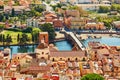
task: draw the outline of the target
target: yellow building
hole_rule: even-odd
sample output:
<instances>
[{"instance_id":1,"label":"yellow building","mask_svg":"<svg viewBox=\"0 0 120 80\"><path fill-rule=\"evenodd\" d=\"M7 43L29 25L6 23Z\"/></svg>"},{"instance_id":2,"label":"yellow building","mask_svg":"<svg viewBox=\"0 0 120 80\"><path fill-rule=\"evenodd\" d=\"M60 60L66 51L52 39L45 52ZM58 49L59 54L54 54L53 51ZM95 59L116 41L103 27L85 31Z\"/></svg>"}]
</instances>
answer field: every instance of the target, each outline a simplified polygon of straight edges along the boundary
<instances>
[{"instance_id":1,"label":"yellow building","mask_svg":"<svg viewBox=\"0 0 120 80\"><path fill-rule=\"evenodd\" d=\"M77 17L76 18L72 18L71 21L71 29L83 29L88 20L89 19Z\"/></svg>"}]
</instances>

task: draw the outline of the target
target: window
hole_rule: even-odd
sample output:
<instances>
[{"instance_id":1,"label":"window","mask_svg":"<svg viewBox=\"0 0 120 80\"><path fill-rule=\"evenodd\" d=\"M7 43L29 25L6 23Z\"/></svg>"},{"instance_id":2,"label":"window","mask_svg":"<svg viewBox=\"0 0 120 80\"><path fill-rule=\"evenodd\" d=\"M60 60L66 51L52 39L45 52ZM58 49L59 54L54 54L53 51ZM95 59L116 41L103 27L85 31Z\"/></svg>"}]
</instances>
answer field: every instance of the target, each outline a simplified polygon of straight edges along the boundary
<instances>
[{"instance_id":1,"label":"window","mask_svg":"<svg viewBox=\"0 0 120 80\"><path fill-rule=\"evenodd\" d=\"M46 59L43 57L41 57L41 59Z\"/></svg>"},{"instance_id":2,"label":"window","mask_svg":"<svg viewBox=\"0 0 120 80\"><path fill-rule=\"evenodd\" d=\"M46 54L46 55L50 53L49 52L47 53Z\"/></svg>"},{"instance_id":3,"label":"window","mask_svg":"<svg viewBox=\"0 0 120 80\"><path fill-rule=\"evenodd\" d=\"M62 58L59 59L62 60Z\"/></svg>"},{"instance_id":4,"label":"window","mask_svg":"<svg viewBox=\"0 0 120 80\"><path fill-rule=\"evenodd\" d=\"M44 52L41 53L44 54Z\"/></svg>"},{"instance_id":5,"label":"window","mask_svg":"<svg viewBox=\"0 0 120 80\"><path fill-rule=\"evenodd\" d=\"M78 58L75 58L75 61L78 61Z\"/></svg>"},{"instance_id":6,"label":"window","mask_svg":"<svg viewBox=\"0 0 120 80\"><path fill-rule=\"evenodd\" d=\"M45 42L45 37L46 37L44 34L43 38L44 36L44 40Z\"/></svg>"},{"instance_id":7,"label":"window","mask_svg":"<svg viewBox=\"0 0 120 80\"><path fill-rule=\"evenodd\" d=\"M70 61L70 58L68 58L68 61Z\"/></svg>"},{"instance_id":8,"label":"window","mask_svg":"<svg viewBox=\"0 0 120 80\"><path fill-rule=\"evenodd\" d=\"M55 61L54 57L52 60L53 61Z\"/></svg>"}]
</instances>

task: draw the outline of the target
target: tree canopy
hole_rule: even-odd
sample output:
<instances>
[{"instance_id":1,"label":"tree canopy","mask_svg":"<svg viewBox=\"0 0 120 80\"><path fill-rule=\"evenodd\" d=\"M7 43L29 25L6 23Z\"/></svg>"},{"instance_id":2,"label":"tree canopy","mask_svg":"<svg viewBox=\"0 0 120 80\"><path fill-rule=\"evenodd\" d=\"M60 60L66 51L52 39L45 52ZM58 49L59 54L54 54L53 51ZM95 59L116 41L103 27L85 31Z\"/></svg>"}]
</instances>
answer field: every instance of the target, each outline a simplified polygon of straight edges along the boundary
<instances>
[{"instance_id":1,"label":"tree canopy","mask_svg":"<svg viewBox=\"0 0 120 80\"><path fill-rule=\"evenodd\" d=\"M100 6L98 12L101 13L106 13L110 11L110 7L104 6Z\"/></svg>"},{"instance_id":2,"label":"tree canopy","mask_svg":"<svg viewBox=\"0 0 120 80\"><path fill-rule=\"evenodd\" d=\"M40 6L36 6L35 5L34 10L41 13L42 12L45 10L45 7L41 5Z\"/></svg>"},{"instance_id":3,"label":"tree canopy","mask_svg":"<svg viewBox=\"0 0 120 80\"><path fill-rule=\"evenodd\" d=\"M55 39L55 31L53 26L51 25L53 24L48 23L44 23L46 24L41 25L40 29L45 32L48 32L49 36L49 39L50 41Z\"/></svg>"},{"instance_id":4,"label":"tree canopy","mask_svg":"<svg viewBox=\"0 0 120 80\"><path fill-rule=\"evenodd\" d=\"M92 74L88 74L82 77L81 80L104 80L104 78L100 75L93 73Z\"/></svg>"},{"instance_id":5,"label":"tree canopy","mask_svg":"<svg viewBox=\"0 0 120 80\"><path fill-rule=\"evenodd\" d=\"M120 12L120 5L118 4L112 4L111 9L112 11L116 11Z\"/></svg>"}]
</instances>

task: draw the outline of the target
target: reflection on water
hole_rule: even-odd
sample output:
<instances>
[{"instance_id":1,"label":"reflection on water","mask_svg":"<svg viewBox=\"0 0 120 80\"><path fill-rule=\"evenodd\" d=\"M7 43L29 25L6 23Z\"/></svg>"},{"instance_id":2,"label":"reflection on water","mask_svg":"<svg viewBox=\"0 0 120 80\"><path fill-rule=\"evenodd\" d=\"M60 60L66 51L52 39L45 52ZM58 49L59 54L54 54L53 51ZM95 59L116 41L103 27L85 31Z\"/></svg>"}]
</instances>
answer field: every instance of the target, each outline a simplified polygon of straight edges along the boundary
<instances>
[{"instance_id":1,"label":"reflection on water","mask_svg":"<svg viewBox=\"0 0 120 80\"><path fill-rule=\"evenodd\" d=\"M72 45L70 44L71 43L65 40L62 41L59 41L54 43L56 47L57 47L59 51L71 51L72 49Z\"/></svg>"},{"instance_id":2,"label":"reflection on water","mask_svg":"<svg viewBox=\"0 0 120 80\"><path fill-rule=\"evenodd\" d=\"M27 46L10 46L4 47L0 47L0 50L4 50L3 49L8 47L9 48L11 49L11 54L21 53L25 53L30 52L30 53L34 52L34 51L37 46L38 45L29 45Z\"/></svg>"},{"instance_id":3,"label":"reflection on water","mask_svg":"<svg viewBox=\"0 0 120 80\"><path fill-rule=\"evenodd\" d=\"M31 53L33 53L35 49L37 46L38 45L29 45L25 46L10 46L4 47L0 47L0 50L4 50L4 48L10 48L11 50L11 54L22 53L28 53L26 52ZM71 51L72 49L72 45L67 41L66 40L57 42L54 43L55 45L58 49L58 50L63 51Z\"/></svg>"}]
</instances>

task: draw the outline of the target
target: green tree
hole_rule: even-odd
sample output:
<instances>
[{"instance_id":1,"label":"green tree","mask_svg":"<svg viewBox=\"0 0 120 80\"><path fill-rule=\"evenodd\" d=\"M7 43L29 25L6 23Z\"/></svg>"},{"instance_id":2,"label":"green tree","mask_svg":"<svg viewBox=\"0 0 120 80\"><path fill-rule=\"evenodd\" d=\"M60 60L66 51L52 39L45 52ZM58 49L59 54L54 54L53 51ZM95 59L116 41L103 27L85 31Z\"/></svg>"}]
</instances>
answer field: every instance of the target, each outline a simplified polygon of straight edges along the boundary
<instances>
[{"instance_id":1,"label":"green tree","mask_svg":"<svg viewBox=\"0 0 120 80\"><path fill-rule=\"evenodd\" d=\"M28 41L29 41L28 35L24 33L23 33L20 39L19 43L22 44L26 44L27 42Z\"/></svg>"},{"instance_id":2,"label":"green tree","mask_svg":"<svg viewBox=\"0 0 120 80\"><path fill-rule=\"evenodd\" d=\"M11 16L14 17L15 15L15 11L13 7L12 9Z\"/></svg>"},{"instance_id":3,"label":"green tree","mask_svg":"<svg viewBox=\"0 0 120 80\"><path fill-rule=\"evenodd\" d=\"M2 34L0 34L0 42L4 42L2 40Z\"/></svg>"},{"instance_id":4,"label":"green tree","mask_svg":"<svg viewBox=\"0 0 120 80\"><path fill-rule=\"evenodd\" d=\"M4 16L1 12L0 15L0 23L4 18Z\"/></svg>"},{"instance_id":5,"label":"green tree","mask_svg":"<svg viewBox=\"0 0 120 80\"><path fill-rule=\"evenodd\" d=\"M36 7L35 5L34 10L41 13L42 12L45 10L45 7L41 5L37 6Z\"/></svg>"},{"instance_id":6,"label":"green tree","mask_svg":"<svg viewBox=\"0 0 120 80\"><path fill-rule=\"evenodd\" d=\"M5 40L6 44L9 45L12 41L12 39L10 35L8 33L7 36Z\"/></svg>"},{"instance_id":7,"label":"green tree","mask_svg":"<svg viewBox=\"0 0 120 80\"><path fill-rule=\"evenodd\" d=\"M102 76L94 73L90 74L88 74L82 77L81 80L105 80Z\"/></svg>"},{"instance_id":8,"label":"green tree","mask_svg":"<svg viewBox=\"0 0 120 80\"><path fill-rule=\"evenodd\" d=\"M2 41L4 46L5 39L5 35L3 33L2 37Z\"/></svg>"},{"instance_id":9,"label":"green tree","mask_svg":"<svg viewBox=\"0 0 120 80\"><path fill-rule=\"evenodd\" d=\"M39 38L39 32L42 31L38 28L33 28L31 35L32 35L32 41L36 43L38 43L39 39L38 36Z\"/></svg>"},{"instance_id":10,"label":"green tree","mask_svg":"<svg viewBox=\"0 0 120 80\"><path fill-rule=\"evenodd\" d=\"M118 11L119 13L120 9L120 5L118 4L112 4L111 6L111 10L114 11Z\"/></svg>"},{"instance_id":11,"label":"green tree","mask_svg":"<svg viewBox=\"0 0 120 80\"><path fill-rule=\"evenodd\" d=\"M32 18L34 16L36 11L35 12L34 8L32 8L29 14Z\"/></svg>"},{"instance_id":12,"label":"green tree","mask_svg":"<svg viewBox=\"0 0 120 80\"><path fill-rule=\"evenodd\" d=\"M19 44L20 38L20 34L18 34L17 37L17 41Z\"/></svg>"},{"instance_id":13,"label":"green tree","mask_svg":"<svg viewBox=\"0 0 120 80\"><path fill-rule=\"evenodd\" d=\"M105 26L106 26L107 29L111 29L111 27L112 27L110 22L108 21L103 21Z\"/></svg>"},{"instance_id":14,"label":"green tree","mask_svg":"<svg viewBox=\"0 0 120 80\"><path fill-rule=\"evenodd\" d=\"M4 25L0 25L0 32L4 29Z\"/></svg>"},{"instance_id":15,"label":"green tree","mask_svg":"<svg viewBox=\"0 0 120 80\"><path fill-rule=\"evenodd\" d=\"M27 27L27 28L22 31L26 33L31 33L32 31L32 27Z\"/></svg>"},{"instance_id":16,"label":"green tree","mask_svg":"<svg viewBox=\"0 0 120 80\"><path fill-rule=\"evenodd\" d=\"M3 9L5 7L1 5L0 4L0 9Z\"/></svg>"},{"instance_id":17,"label":"green tree","mask_svg":"<svg viewBox=\"0 0 120 80\"><path fill-rule=\"evenodd\" d=\"M31 33L31 38L32 42L35 42L35 37L33 33Z\"/></svg>"},{"instance_id":18,"label":"green tree","mask_svg":"<svg viewBox=\"0 0 120 80\"><path fill-rule=\"evenodd\" d=\"M48 32L49 36L49 39L50 41L55 39L55 30L53 26L51 25L53 24L48 23L44 23L46 24L41 25L40 29L45 32Z\"/></svg>"},{"instance_id":19,"label":"green tree","mask_svg":"<svg viewBox=\"0 0 120 80\"><path fill-rule=\"evenodd\" d=\"M110 7L104 6L100 6L98 12L101 13L106 13L110 11Z\"/></svg>"},{"instance_id":20,"label":"green tree","mask_svg":"<svg viewBox=\"0 0 120 80\"><path fill-rule=\"evenodd\" d=\"M63 7L62 6L62 4L58 3L57 6L59 8Z\"/></svg>"}]
</instances>

